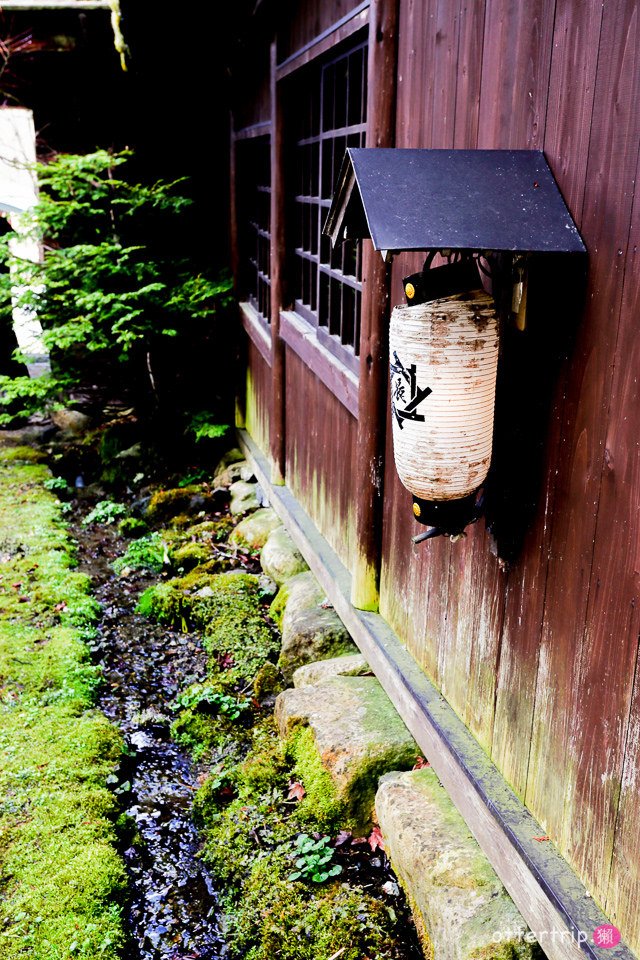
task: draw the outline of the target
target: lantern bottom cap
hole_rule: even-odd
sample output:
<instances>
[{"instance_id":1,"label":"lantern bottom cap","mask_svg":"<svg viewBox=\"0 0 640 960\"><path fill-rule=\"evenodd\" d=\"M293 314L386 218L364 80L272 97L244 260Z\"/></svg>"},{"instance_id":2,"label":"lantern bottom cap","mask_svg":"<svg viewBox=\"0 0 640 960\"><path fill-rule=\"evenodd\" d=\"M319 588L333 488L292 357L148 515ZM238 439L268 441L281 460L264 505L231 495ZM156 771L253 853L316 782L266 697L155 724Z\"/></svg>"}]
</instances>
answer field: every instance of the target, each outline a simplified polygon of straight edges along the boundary
<instances>
[{"instance_id":1,"label":"lantern bottom cap","mask_svg":"<svg viewBox=\"0 0 640 960\"><path fill-rule=\"evenodd\" d=\"M461 533L467 525L476 521L481 513L476 490L472 494L458 499L442 501L429 501L413 496L413 512L416 519L426 526L438 528L445 535L455 535Z\"/></svg>"}]
</instances>

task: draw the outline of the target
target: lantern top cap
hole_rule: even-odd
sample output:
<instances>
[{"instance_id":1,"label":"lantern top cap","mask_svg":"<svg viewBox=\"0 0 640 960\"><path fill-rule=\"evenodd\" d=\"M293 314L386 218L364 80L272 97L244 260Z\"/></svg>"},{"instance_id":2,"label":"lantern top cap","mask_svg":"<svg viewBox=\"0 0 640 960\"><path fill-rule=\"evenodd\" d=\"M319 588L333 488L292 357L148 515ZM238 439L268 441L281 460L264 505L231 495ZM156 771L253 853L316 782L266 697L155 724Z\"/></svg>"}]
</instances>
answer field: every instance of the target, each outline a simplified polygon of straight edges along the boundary
<instances>
[{"instance_id":1,"label":"lantern top cap","mask_svg":"<svg viewBox=\"0 0 640 960\"><path fill-rule=\"evenodd\" d=\"M377 148L347 148L330 210L323 231L335 243L341 240L370 237L376 250L393 253L405 250L475 250L548 253L585 253L586 249L542 151L524 150L456 150Z\"/></svg>"}]
</instances>

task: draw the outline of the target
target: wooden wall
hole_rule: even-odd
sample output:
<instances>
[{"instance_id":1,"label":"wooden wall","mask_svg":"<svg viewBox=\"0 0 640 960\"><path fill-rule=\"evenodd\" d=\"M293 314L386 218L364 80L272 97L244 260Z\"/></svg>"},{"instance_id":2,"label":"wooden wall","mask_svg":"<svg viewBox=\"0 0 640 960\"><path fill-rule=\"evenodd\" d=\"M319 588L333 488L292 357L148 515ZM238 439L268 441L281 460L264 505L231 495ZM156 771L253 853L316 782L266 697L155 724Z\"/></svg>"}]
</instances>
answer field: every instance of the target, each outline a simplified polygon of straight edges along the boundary
<instances>
[{"instance_id":1,"label":"wooden wall","mask_svg":"<svg viewBox=\"0 0 640 960\"><path fill-rule=\"evenodd\" d=\"M358 495L358 485L353 466L356 437L356 420L292 350L286 351L286 483L327 540L347 567L351 567L355 549L354 534L355 503Z\"/></svg>"},{"instance_id":2,"label":"wooden wall","mask_svg":"<svg viewBox=\"0 0 640 960\"><path fill-rule=\"evenodd\" d=\"M640 677L636 670L640 624L640 481L637 311L640 280L636 247L640 223L639 150L640 130L640 9L634 0L583 0L472 0L401 0L396 145L403 147L544 149L591 255L585 305L573 338L566 337L567 303L561 311L562 271L557 265L538 264L538 303L522 343L507 343L500 363L525 372L522 386L506 382L504 395L522 404L522 437L532 431L530 468L540 479L522 478L524 524L519 548L506 565L496 556L493 541L479 523L463 543L432 541L415 549L409 541L414 529L409 498L396 479L389 443L387 449L381 610L465 721L634 948L640 949L640 863L635 842L640 828ZM506 428L516 439L512 457L502 452L503 474L517 453L518 407ZM400 278L415 262L399 258L394 270L394 300L400 299ZM545 396L533 405L524 390L535 389L535 360ZM517 485L511 476L511 509L517 517Z\"/></svg>"},{"instance_id":3,"label":"wooden wall","mask_svg":"<svg viewBox=\"0 0 640 960\"><path fill-rule=\"evenodd\" d=\"M269 424L271 404L271 368L251 340L247 337L247 361L246 404L244 413L245 427L256 442L263 450L267 450L269 446Z\"/></svg>"}]
</instances>

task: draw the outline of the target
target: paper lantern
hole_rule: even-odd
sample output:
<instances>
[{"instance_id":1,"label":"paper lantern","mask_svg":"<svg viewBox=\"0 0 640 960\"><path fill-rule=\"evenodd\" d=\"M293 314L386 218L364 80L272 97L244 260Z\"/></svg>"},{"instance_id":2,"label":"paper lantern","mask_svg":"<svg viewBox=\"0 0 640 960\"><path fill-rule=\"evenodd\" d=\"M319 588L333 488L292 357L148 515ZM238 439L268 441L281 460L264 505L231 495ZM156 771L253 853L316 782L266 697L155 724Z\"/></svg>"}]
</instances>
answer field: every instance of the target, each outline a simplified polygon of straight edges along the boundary
<instances>
[{"instance_id":1,"label":"paper lantern","mask_svg":"<svg viewBox=\"0 0 640 960\"><path fill-rule=\"evenodd\" d=\"M416 305L396 306L392 312L390 330L390 369L394 451L397 470L403 484L414 496L414 513L423 523L433 522L428 506L459 500L473 501L476 492L487 476L491 459L498 350L498 323L493 298L480 289ZM447 512L456 511L452 502Z\"/></svg>"}]
</instances>

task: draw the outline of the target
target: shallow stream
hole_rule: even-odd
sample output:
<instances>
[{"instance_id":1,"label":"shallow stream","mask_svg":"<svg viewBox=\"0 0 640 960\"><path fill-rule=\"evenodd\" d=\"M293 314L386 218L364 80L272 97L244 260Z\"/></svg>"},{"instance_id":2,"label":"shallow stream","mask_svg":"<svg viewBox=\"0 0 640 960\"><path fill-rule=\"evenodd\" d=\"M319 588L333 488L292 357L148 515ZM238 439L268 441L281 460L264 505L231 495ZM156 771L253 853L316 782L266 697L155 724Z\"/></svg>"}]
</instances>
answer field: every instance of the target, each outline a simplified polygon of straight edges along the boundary
<instances>
[{"instance_id":1,"label":"shallow stream","mask_svg":"<svg viewBox=\"0 0 640 960\"><path fill-rule=\"evenodd\" d=\"M77 523L74 530L79 546L80 569L92 577L95 594L104 609L96 641L91 645L96 662L102 665L105 681L100 699L101 710L121 728L128 750L114 786L138 836L123 850L132 889L129 910L131 941L124 960L216 960L227 955L219 926L218 907L212 879L198 855L199 837L191 816L191 804L200 773L188 756L170 739L171 708L176 695L184 686L206 677L206 657L195 635L176 632L134 614L139 592L156 579L136 573L126 578L114 577L110 564L127 547L112 527L86 528Z\"/></svg>"}]
</instances>

